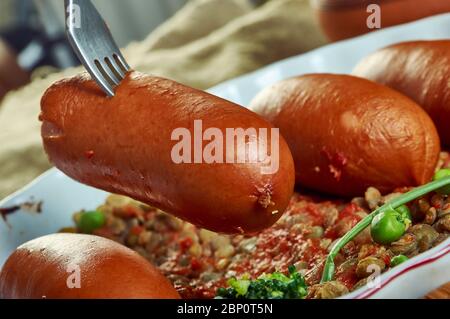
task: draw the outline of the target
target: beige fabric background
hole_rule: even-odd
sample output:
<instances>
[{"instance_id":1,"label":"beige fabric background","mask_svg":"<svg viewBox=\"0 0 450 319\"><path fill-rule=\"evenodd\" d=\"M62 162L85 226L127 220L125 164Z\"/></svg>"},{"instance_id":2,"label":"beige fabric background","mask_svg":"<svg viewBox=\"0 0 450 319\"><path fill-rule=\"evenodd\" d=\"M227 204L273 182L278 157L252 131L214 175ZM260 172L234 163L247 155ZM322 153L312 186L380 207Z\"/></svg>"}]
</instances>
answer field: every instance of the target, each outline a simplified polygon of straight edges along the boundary
<instances>
[{"instance_id":1,"label":"beige fabric background","mask_svg":"<svg viewBox=\"0 0 450 319\"><path fill-rule=\"evenodd\" d=\"M326 42L315 23L307 0L272 0L257 8L253 8L246 0L192 0L177 14L140 43L133 43L123 50L130 64L137 70L170 78L198 88L205 89L223 81L254 70L272 62L313 49ZM23 186L50 167L41 145L40 132L40 124L38 120L40 98L47 87L56 80L82 71L81 67L52 74L44 78L37 78L32 83L18 91L10 93L0 105L0 199Z\"/></svg>"}]
</instances>

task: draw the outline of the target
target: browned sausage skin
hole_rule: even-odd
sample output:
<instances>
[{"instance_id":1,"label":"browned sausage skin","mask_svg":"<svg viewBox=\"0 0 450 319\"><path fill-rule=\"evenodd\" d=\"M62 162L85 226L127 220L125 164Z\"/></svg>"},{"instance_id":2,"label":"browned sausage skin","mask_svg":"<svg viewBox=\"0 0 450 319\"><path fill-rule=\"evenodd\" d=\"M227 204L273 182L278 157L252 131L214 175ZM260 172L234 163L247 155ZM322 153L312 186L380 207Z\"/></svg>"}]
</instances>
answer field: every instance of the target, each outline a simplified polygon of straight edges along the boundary
<instances>
[{"instance_id":1,"label":"browned sausage skin","mask_svg":"<svg viewBox=\"0 0 450 319\"><path fill-rule=\"evenodd\" d=\"M354 74L388 86L408 96L418 103L432 118L438 130L442 143L450 147L450 40L438 40L436 41L419 41L400 43L380 50L362 60L354 70Z\"/></svg>"},{"instance_id":2,"label":"browned sausage skin","mask_svg":"<svg viewBox=\"0 0 450 319\"><path fill-rule=\"evenodd\" d=\"M373 186L384 192L388 192L397 187L418 185L427 182L431 178L439 156L439 138L432 122L428 115L410 99L391 89L364 79L345 75L319 74L312 74L282 81L262 91L252 102L250 108L270 121L278 128L288 143L294 156L295 166L300 168L296 173L297 182L304 186L327 193L344 196L361 196L369 186Z\"/></svg>"},{"instance_id":3,"label":"browned sausage skin","mask_svg":"<svg viewBox=\"0 0 450 319\"><path fill-rule=\"evenodd\" d=\"M19 247L7 260L0 274L0 299L39 299L43 298L56 299L136 298L143 299L176 299L180 297L169 281L153 266L141 256L132 250L113 241L96 236L75 234L54 234L33 240Z\"/></svg>"},{"instance_id":4,"label":"browned sausage skin","mask_svg":"<svg viewBox=\"0 0 450 319\"><path fill-rule=\"evenodd\" d=\"M45 94L41 103L42 136L45 148L51 161L69 176L83 183L115 193L126 195L164 210L201 227L223 233L256 232L270 226L281 216L288 204L293 191L295 175L292 156L286 143L280 135L279 141L279 169L271 174L261 174L264 162L251 163L175 164L171 154L177 142L172 140L172 133L179 128L187 128L192 131L195 120L202 120L203 129L218 128L225 137L227 128L252 128L268 130L267 149L272 152L270 142L272 125L247 109L209 94L166 79L144 75L136 72L128 74L118 88L114 97L107 99L97 86L86 74L56 83Z\"/></svg>"}]
</instances>

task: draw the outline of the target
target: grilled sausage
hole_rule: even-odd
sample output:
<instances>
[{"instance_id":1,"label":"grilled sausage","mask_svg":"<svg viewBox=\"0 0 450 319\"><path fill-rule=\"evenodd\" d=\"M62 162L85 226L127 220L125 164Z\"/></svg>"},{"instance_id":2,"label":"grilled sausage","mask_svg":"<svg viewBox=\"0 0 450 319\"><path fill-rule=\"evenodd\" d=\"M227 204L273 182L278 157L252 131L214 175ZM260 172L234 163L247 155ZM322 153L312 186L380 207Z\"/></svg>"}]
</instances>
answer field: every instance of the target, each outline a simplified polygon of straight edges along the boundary
<instances>
[{"instance_id":1,"label":"grilled sausage","mask_svg":"<svg viewBox=\"0 0 450 319\"><path fill-rule=\"evenodd\" d=\"M437 41L420 41L400 43L380 50L362 60L354 70L354 74L388 86L408 96L418 103L430 115L438 130L442 143L450 147L450 40L439 40Z\"/></svg>"},{"instance_id":2,"label":"grilled sausage","mask_svg":"<svg viewBox=\"0 0 450 319\"><path fill-rule=\"evenodd\" d=\"M33 240L19 247L7 260L0 274L0 299L78 299L117 298L126 299L130 298L149 299L180 299L179 295L168 280L153 266L140 255L128 248L108 239L89 235L71 234L54 234Z\"/></svg>"},{"instance_id":3,"label":"grilled sausage","mask_svg":"<svg viewBox=\"0 0 450 319\"><path fill-rule=\"evenodd\" d=\"M292 156L286 143L280 135L278 153L270 138L277 136L270 123L247 109L209 94L166 79L130 72L118 87L114 97L109 100L86 74L56 83L43 96L41 104L42 135L45 149L53 163L69 176L83 183L111 192L128 196L166 211L203 228L225 233L256 232L270 226L279 219L288 204L294 188L295 174ZM266 129L267 139L261 139L257 150L248 146L251 141L261 138L263 134L248 134L243 144L234 140L235 152L224 143L215 150L224 152L216 162L207 165L200 155L200 163L194 163L194 154L187 154L193 163L179 163L173 157L174 148L180 143L173 135L180 128L188 129L188 133L195 135L194 127L197 120L201 120L205 136L209 127L219 131L216 136L210 135L211 140L220 141L220 133L225 139L228 129ZM279 170L263 171L269 167L262 154L279 155ZM243 152L247 155L245 163L237 163L237 155ZM187 144L195 149L197 141L195 137ZM200 142L205 151L210 143ZM257 156L258 160L250 162L250 158ZM180 152L183 156L188 153Z\"/></svg>"},{"instance_id":4,"label":"grilled sausage","mask_svg":"<svg viewBox=\"0 0 450 319\"><path fill-rule=\"evenodd\" d=\"M296 178L298 183L307 187L327 193L344 196L361 196L369 186L374 186L384 193L391 191L397 187L418 185L429 181L434 171L440 152L439 138L432 122L428 115L410 99L391 89L364 79L345 75L312 74L286 80L266 89L257 96L251 104L250 108L270 121L279 128L291 148L296 168Z\"/></svg>"}]
</instances>

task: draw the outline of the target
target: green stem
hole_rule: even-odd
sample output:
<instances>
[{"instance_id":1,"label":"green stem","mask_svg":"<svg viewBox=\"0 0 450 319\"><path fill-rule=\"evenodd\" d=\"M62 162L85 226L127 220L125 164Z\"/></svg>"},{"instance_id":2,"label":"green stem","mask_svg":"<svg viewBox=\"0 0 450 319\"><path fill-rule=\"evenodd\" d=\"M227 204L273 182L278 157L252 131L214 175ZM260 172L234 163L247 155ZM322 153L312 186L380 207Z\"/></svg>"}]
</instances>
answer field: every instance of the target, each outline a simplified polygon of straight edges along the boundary
<instances>
[{"instance_id":1,"label":"green stem","mask_svg":"<svg viewBox=\"0 0 450 319\"><path fill-rule=\"evenodd\" d=\"M370 225L374 217L380 213L390 208L394 208L395 209L402 205L406 204L431 192L450 184L450 177L446 177L414 189L396 198L377 209L363 219L347 233L334 245L326 259L321 282L322 283L333 280L335 269L334 259L341 249L352 240L367 227Z\"/></svg>"}]
</instances>

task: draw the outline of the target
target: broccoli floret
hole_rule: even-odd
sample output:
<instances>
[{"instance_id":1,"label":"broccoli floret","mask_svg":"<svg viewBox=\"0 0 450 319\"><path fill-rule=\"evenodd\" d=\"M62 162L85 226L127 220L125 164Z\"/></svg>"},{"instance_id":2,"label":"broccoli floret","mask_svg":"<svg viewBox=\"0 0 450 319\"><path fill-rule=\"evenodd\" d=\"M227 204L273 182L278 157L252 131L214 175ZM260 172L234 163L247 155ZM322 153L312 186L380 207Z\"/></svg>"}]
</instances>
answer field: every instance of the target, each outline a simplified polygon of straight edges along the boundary
<instances>
[{"instance_id":1,"label":"broccoli floret","mask_svg":"<svg viewBox=\"0 0 450 319\"><path fill-rule=\"evenodd\" d=\"M229 299L303 299L307 294L307 286L303 277L293 266L290 266L288 276L278 272L262 275L255 280L251 280L246 276L239 279L235 278L231 278L228 282L229 288L219 288L217 292L217 297Z\"/></svg>"}]
</instances>

